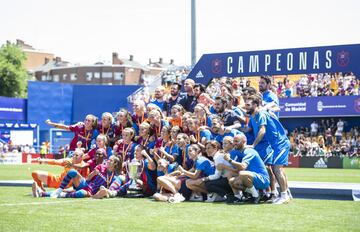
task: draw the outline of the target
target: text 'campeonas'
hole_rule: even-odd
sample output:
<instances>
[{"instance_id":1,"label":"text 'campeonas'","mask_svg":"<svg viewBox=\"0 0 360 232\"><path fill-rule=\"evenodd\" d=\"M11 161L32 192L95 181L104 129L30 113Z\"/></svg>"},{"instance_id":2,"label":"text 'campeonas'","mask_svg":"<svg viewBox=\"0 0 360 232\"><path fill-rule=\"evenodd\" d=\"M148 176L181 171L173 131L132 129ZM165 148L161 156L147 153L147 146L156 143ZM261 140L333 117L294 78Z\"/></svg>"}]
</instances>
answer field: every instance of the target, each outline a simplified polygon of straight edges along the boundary
<instances>
[{"instance_id":1,"label":"text 'campeonas'","mask_svg":"<svg viewBox=\"0 0 360 232\"><path fill-rule=\"evenodd\" d=\"M281 53L256 55L232 57L232 56L227 57L227 73L232 75L235 70L238 74L242 74L247 71L250 73L268 72L270 69L278 72L285 71L300 70L298 71L315 70L319 70L320 68L331 69L332 67L332 50L326 50L323 54L318 51L314 51L311 55L309 52L297 52L299 53L290 52L283 54ZM244 70L247 68L249 70Z\"/></svg>"}]
</instances>

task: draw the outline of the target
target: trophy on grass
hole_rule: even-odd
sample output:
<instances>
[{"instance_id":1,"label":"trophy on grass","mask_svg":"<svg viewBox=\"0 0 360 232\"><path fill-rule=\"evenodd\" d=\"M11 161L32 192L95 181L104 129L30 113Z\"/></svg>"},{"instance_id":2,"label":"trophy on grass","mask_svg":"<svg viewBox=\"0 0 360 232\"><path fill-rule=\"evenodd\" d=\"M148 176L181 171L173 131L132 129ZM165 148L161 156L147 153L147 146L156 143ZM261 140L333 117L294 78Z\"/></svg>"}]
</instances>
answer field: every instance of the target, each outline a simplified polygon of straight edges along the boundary
<instances>
[{"instance_id":1,"label":"trophy on grass","mask_svg":"<svg viewBox=\"0 0 360 232\"><path fill-rule=\"evenodd\" d=\"M126 168L127 166L127 172L129 176L130 180L130 184L127 189L127 192L126 197L130 197L134 198L139 197L143 197L142 190L137 184L136 181L140 176L143 170L141 161L138 160L134 158L131 162L127 163Z\"/></svg>"}]
</instances>

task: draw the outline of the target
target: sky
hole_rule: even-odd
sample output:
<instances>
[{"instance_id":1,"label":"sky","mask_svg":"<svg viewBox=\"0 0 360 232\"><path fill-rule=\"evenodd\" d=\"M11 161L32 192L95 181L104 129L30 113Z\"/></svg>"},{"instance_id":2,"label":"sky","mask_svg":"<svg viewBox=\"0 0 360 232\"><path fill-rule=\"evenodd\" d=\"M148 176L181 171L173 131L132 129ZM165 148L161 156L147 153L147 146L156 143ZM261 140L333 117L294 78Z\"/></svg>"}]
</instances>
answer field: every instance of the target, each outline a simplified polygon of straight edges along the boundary
<instances>
[{"instance_id":1,"label":"sky","mask_svg":"<svg viewBox=\"0 0 360 232\"><path fill-rule=\"evenodd\" d=\"M111 62L113 52L117 52L121 58L128 58L132 54L135 60L146 65L150 59L157 62L161 56L166 63L173 59L177 65L191 65L191 0L64 0L60 1L38 0L5 0L0 2L0 44L4 44L8 40L15 42L18 38L40 50L50 52L71 63L90 64L100 61L105 62ZM197 53L197 60L202 54L215 53L249 51L350 44L360 44L360 16L358 12L360 8L360 0L241 0L196 0Z\"/></svg>"}]
</instances>

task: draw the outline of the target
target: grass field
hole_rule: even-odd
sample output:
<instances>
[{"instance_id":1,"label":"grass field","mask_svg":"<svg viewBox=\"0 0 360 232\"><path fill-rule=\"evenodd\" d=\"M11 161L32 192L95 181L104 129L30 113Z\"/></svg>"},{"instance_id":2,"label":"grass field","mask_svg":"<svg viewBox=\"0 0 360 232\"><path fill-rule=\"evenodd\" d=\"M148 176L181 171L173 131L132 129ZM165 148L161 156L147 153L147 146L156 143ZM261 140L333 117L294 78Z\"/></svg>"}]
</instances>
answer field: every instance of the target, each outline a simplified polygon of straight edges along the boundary
<instances>
[{"instance_id":1,"label":"grass field","mask_svg":"<svg viewBox=\"0 0 360 232\"><path fill-rule=\"evenodd\" d=\"M319 182L335 182L356 183L360 183L360 170L354 169L325 169L303 168L286 168L286 172L288 176L289 181L296 181ZM26 164L24 165L0 165L0 180L31 180L31 172L36 169L50 171L54 173L60 173L63 169L57 166L44 165L32 164Z\"/></svg>"},{"instance_id":2,"label":"grass field","mask_svg":"<svg viewBox=\"0 0 360 232\"><path fill-rule=\"evenodd\" d=\"M227 205L223 203L215 203L211 204L186 202L179 204L158 203L148 199L124 199L120 198L100 200L84 199L55 199L33 198L29 196L30 189L22 187L0 187L0 231L72 231L76 228L81 231L89 230L94 231L239 231L243 230L252 231L278 230L287 231L359 231L360 225L360 202L344 201L308 200L295 199L289 205Z\"/></svg>"},{"instance_id":3,"label":"grass field","mask_svg":"<svg viewBox=\"0 0 360 232\"><path fill-rule=\"evenodd\" d=\"M287 205L272 205L268 204L252 205L229 205L222 203L215 203L211 204L205 203L186 202L179 204L160 203L147 199L128 199L120 198L99 200L87 199L64 199L34 198L30 195L31 187L0 187L0 231L71 231L75 230L84 231L88 230L93 231L237 231L245 230L250 231L336 231L360 231L360 202L327 200L311 200L295 199ZM353 182L360 183L360 170L328 169L303 169L287 168L289 180L307 181ZM31 171L37 169L59 172L63 169L58 167L43 165L0 165L0 180L19 179L31 179Z\"/></svg>"}]
</instances>

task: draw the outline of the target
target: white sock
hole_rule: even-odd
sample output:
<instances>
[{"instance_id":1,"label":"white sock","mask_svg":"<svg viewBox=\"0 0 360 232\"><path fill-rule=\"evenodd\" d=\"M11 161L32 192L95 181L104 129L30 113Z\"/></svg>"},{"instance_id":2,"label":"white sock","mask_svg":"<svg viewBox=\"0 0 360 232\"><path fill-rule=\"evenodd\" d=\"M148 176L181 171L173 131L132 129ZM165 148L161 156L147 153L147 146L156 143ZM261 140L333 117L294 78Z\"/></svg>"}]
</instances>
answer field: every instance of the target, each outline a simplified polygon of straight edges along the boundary
<instances>
[{"instance_id":1,"label":"white sock","mask_svg":"<svg viewBox=\"0 0 360 232\"><path fill-rule=\"evenodd\" d=\"M281 192L281 197L285 198L288 197L287 191L283 192Z\"/></svg>"},{"instance_id":2,"label":"white sock","mask_svg":"<svg viewBox=\"0 0 360 232\"><path fill-rule=\"evenodd\" d=\"M270 192L276 196L280 195L279 194L279 191L278 193L277 189L274 190Z\"/></svg>"},{"instance_id":3,"label":"white sock","mask_svg":"<svg viewBox=\"0 0 360 232\"><path fill-rule=\"evenodd\" d=\"M259 194L253 185L251 188L247 188L246 191L250 193L252 193L250 194L254 197L258 197L259 195Z\"/></svg>"}]
</instances>

